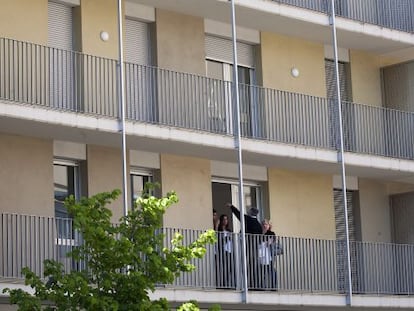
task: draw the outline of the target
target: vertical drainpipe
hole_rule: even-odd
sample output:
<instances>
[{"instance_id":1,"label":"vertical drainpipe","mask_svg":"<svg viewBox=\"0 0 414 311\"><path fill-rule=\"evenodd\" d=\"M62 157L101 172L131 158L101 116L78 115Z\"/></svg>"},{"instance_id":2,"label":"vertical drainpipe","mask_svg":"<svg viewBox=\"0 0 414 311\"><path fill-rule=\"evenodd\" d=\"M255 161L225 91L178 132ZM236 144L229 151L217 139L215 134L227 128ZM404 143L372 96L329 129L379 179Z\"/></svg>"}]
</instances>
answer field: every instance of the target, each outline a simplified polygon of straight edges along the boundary
<instances>
[{"instance_id":1,"label":"vertical drainpipe","mask_svg":"<svg viewBox=\"0 0 414 311\"><path fill-rule=\"evenodd\" d=\"M236 33L235 10L234 0L231 0L232 35L233 47L233 102L235 103L236 115L236 126L235 147L238 151L238 164L239 186L239 203L240 213L241 235L241 244L242 274L243 278L242 283L242 302L247 303L248 286L247 269L246 246L245 223L244 217L245 213L245 208L243 188L243 169L242 150L241 139L240 116L239 86L238 83L238 72L237 49Z\"/></svg>"},{"instance_id":2,"label":"vertical drainpipe","mask_svg":"<svg viewBox=\"0 0 414 311\"><path fill-rule=\"evenodd\" d=\"M335 5L334 0L331 0L331 10L330 23L332 26L332 34L336 80L337 102L338 115L340 140L340 150L338 154L338 160L341 164L342 189L343 195L343 200L345 223L346 236L346 240L347 278L348 285L347 292L347 305L352 306L352 282L351 267L350 252L349 229L348 217L347 194L345 163L344 154L344 135L343 130L342 107L340 86L340 82L338 62L338 54L337 41L336 28L335 9Z\"/></svg>"},{"instance_id":3,"label":"vertical drainpipe","mask_svg":"<svg viewBox=\"0 0 414 311\"><path fill-rule=\"evenodd\" d=\"M124 216L128 215L128 185L127 162L127 157L125 123L126 114L125 111L125 92L124 69L123 40L123 21L122 0L118 0L118 48L119 58L118 63L119 93L119 103L121 110L121 123L122 145L122 156L123 178L123 208Z\"/></svg>"}]
</instances>

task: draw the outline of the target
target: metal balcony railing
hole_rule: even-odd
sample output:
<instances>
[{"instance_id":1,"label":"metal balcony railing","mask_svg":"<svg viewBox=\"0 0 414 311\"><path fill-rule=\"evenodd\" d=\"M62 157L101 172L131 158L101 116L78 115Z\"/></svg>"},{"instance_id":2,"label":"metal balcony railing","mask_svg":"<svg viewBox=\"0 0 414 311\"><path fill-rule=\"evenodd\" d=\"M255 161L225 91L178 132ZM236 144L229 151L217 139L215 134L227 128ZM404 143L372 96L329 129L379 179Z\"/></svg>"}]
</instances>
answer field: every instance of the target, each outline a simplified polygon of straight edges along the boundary
<instances>
[{"instance_id":1,"label":"metal balcony railing","mask_svg":"<svg viewBox=\"0 0 414 311\"><path fill-rule=\"evenodd\" d=\"M0 39L0 99L59 110L119 119L119 112L117 90L117 61L8 39ZM232 136L235 132L235 118L232 100L233 91L231 82L214 79L187 73L181 73L149 66L125 63L126 95L126 115L129 120L209 132ZM257 139L334 150L339 146L338 110L335 100L248 85L239 84L241 123L241 136ZM344 102L342 108L346 151L406 159L414 159L414 113Z\"/></svg>"},{"instance_id":2,"label":"metal balcony railing","mask_svg":"<svg viewBox=\"0 0 414 311\"><path fill-rule=\"evenodd\" d=\"M387 28L408 32L414 32L414 22L412 17L414 16L414 3L410 0L335 0L335 11L336 15L349 19L380 26ZM331 14L331 0L270 0L276 2L291 5L328 14Z\"/></svg>"},{"instance_id":3,"label":"metal balcony railing","mask_svg":"<svg viewBox=\"0 0 414 311\"><path fill-rule=\"evenodd\" d=\"M347 287L345 248L345 241L253 235L246 235L248 285L251 290L273 290L303 292L343 293ZM66 271L85 269L87 265L68 258L66 254L82 243L81 237L72 227L72 219L58 219L51 217L31 216L2 213L0 217L0 279L12 281L22 279L21 270L26 266L39 275L43 275L43 259L53 259L62 262ZM351 242L351 263L352 287L355 294L391 294L414 295L414 245L386 244L362 242ZM187 288L240 290L242 286L242 275L240 254L241 246L240 234L217 232L217 244L208 247L204 258L192 260L197 269L190 273L184 273L172 284L159 284L176 288ZM201 234L201 230L163 228L165 247L172 247L171 240L176 231L184 235L183 244L191 243Z\"/></svg>"}]
</instances>

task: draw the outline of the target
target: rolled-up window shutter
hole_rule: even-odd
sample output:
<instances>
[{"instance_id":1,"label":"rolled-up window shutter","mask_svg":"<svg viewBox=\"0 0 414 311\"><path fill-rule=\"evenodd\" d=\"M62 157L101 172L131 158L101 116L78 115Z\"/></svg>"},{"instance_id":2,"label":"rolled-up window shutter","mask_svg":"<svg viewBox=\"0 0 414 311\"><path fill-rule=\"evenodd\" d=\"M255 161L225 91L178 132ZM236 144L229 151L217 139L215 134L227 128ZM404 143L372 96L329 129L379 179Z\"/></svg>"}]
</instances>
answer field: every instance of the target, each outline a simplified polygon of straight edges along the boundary
<instances>
[{"instance_id":1,"label":"rolled-up window shutter","mask_svg":"<svg viewBox=\"0 0 414 311\"><path fill-rule=\"evenodd\" d=\"M233 63L233 44L231 40L210 35L205 35L205 44L206 56L207 58L227 63ZM252 68L255 67L254 60L254 50L253 46L245 43L237 42L237 47L238 63L239 65Z\"/></svg>"},{"instance_id":2,"label":"rolled-up window shutter","mask_svg":"<svg viewBox=\"0 0 414 311\"><path fill-rule=\"evenodd\" d=\"M73 20L72 11L72 7L59 3L48 1L48 45L52 47L67 50L72 50L73 46L73 34L72 26Z\"/></svg>"},{"instance_id":3,"label":"rolled-up window shutter","mask_svg":"<svg viewBox=\"0 0 414 311\"><path fill-rule=\"evenodd\" d=\"M349 71L348 64L343 62L338 62L339 75L340 81L340 85L341 97L342 101L352 101L352 96L350 76ZM335 61L327 59L325 61L326 86L327 92L327 98L336 98L336 88L335 65Z\"/></svg>"},{"instance_id":4,"label":"rolled-up window shutter","mask_svg":"<svg viewBox=\"0 0 414 311\"><path fill-rule=\"evenodd\" d=\"M334 207L335 211L336 233L336 240L346 240L346 230L345 217L343 199L343 194L341 189L334 189ZM350 241L355 241L356 239L355 223L353 209L353 199L354 191L347 191L347 201L348 219L348 223L349 237Z\"/></svg>"},{"instance_id":5,"label":"rolled-up window shutter","mask_svg":"<svg viewBox=\"0 0 414 311\"><path fill-rule=\"evenodd\" d=\"M144 65L150 64L149 38L148 24L138 21L127 18L125 21L125 58L126 62Z\"/></svg>"}]
</instances>

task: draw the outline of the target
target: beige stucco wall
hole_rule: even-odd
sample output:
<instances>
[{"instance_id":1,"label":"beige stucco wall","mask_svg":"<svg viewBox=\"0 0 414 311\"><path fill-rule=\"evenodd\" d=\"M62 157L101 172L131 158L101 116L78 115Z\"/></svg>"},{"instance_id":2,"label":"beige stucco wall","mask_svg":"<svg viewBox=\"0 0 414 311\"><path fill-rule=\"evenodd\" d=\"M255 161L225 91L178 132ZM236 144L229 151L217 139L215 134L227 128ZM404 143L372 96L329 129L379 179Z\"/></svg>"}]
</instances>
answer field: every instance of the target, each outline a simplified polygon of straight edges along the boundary
<instances>
[{"instance_id":1,"label":"beige stucco wall","mask_svg":"<svg viewBox=\"0 0 414 311\"><path fill-rule=\"evenodd\" d=\"M11 38L17 40L32 42L45 45L47 42L47 23L48 19L47 14L47 8L48 0L2 0L0 4L0 37Z\"/></svg>"},{"instance_id":2,"label":"beige stucco wall","mask_svg":"<svg viewBox=\"0 0 414 311\"><path fill-rule=\"evenodd\" d=\"M381 56L361 50L350 50L350 56L351 74L353 98L353 102L379 107L383 106L382 101L381 78L381 69L382 67L398 63L404 61L401 59Z\"/></svg>"},{"instance_id":3,"label":"beige stucco wall","mask_svg":"<svg viewBox=\"0 0 414 311\"><path fill-rule=\"evenodd\" d=\"M179 198L179 203L174 205L167 210L164 219L164 226L169 227L173 227L195 229L204 229L211 228L212 202L210 164L208 160L198 158L175 156L176 155L163 154L161 157L161 174L162 190L164 194L172 190L176 191Z\"/></svg>"},{"instance_id":4,"label":"beige stucco wall","mask_svg":"<svg viewBox=\"0 0 414 311\"><path fill-rule=\"evenodd\" d=\"M76 12L79 16L76 19L80 19L81 27L81 43L80 47L83 53L104 57L116 59L118 58L118 36L117 5L117 1L109 0L82 0L81 3L80 12ZM100 39L100 35L101 31L106 31L109 35L109 40L105 42Z\"/></svg>"},{"instance_id":5,"label":"beige stucco wall","mask_svg":"<svg viewBox=\"0 0 414 311\"><path fill-rule=\"evenodd\" d=\"M204 23L202 18L193 16L185 15L173 12L157 9L156 12L156 29L157 51L157 65L162 68L170 69L178 71L205 75L205 59L204 36Z\"/></svg>"},{"instance_id":6,"label":"beige stucco wall","mask_svg":"<svg viewBox=\"0 0 414 311\"><path fill-rule=\"evenodd\" d=\"M318 96L326 97L325 75L324 54L324 46L320 44L267 32L261 32L261 53L260 58L262 63L261 67L263 86L292 92L296 92ZM300 73L299 77L295 78L290 74L293 67L299 68Z\"/></svg>"},{"instance_id":7,"label":"beige stucco wall","mask_svg":"<svg viewBox=\"0 0 414 311\"><path fill-rule=\"evenodd\" d=\"M380 70L382 59L378 56L367 52L355 50L351 50L350 54L351 76L352 84L353 102L362 103L368 105L382 107L381 90L381 83Z\"/></svg>"},{"instance_id":8,"label":"beige stucco wall","mask_svg":"<svg viewBox=\"0 0 414 311\"><path fill-rule=\"evenodd\" d=\"M269 202L271 219L274 225L274 231L281 235L288 236L329 239L335 239L335 220L333 202L333 195L332 176L319 174L315 174L304 172L295 172L270 168L268 171L269 187Z\"/></svg>"},{"instance_id":9,"label":"beige stucco wall","mask_svg":"<svg viewBox=\"0 0 414 311\"><path fill-rule=\"evenodd\" d=\"M389 205L389 197L387 193L387 188L386 184L371 180L363 179L359 179L360 214L361 220L361 232L363 241L378 242L391 242L391 225Z\"/></svg>"},{"instance_id":10,"label":"beige stucco wall","mask_svg":"<svg viewBox=\"0 0 414 311\"><path fill-rule=\"evenodd\" d=\"M98 193L103 192L111 191L115 189L119 189L122 190L123 180L122 171L123 173L122 164L122 157L121 150L112 148L93 145L87 145L88 177L88 195L91 196ZM113 213L113 217L114 221L118 220L123 214L123 203L122 194L110 207Z\"/></svg>"},{"instance_id":11,"label":"beige stucco wall","mask_svg":"<svg viewBox=\"0 0 414 311\"><path fill-rule=\"evenodd\" d=\"M54 216L53 191L53 145L52 141L26 137L0 134L0 212L4 212L48 216Z\"/></svg>"},{"instance_id":12,"label":"beige stucco wall","mask_svg":"<svg viewBox=\"0 0 414 311\"><path fill-rule=\"evenodd\" d=\"M391 183L387 183L387 193L390 195L403 193L412 192L414 191L414 184L389 182Z\"/></svg>"}]
</instances>

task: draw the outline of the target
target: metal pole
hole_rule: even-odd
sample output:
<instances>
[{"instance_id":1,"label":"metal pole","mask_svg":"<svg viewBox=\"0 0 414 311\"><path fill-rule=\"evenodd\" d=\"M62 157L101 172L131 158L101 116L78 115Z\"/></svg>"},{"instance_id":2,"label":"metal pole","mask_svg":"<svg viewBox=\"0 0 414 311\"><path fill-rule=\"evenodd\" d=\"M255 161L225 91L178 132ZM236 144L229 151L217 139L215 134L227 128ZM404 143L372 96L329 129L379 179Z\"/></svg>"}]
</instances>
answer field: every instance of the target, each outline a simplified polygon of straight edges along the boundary
<instances>
[{"instance_id":1,"label":"metal pole","mask_svg":"<svg viewBox=\"0 0 414 311\"><path fill-rule=\"evenodd\" d=\"M238 83L238 71L237 48L236 33L235 10L234 0L231 0L232 29L233 51L233 100L235 104L236 114L236 124L235 147L238 151L238 164L239 186L239 203L240 213L241 235L241 244L242 248L241 252L242 266L242 277L243 275L242 290L243 295L242 299L244 303L247 303L248 284L247 269L247 255L246 246L245 223L244 217L245 213L245 208L243 184L243 171L242 150L241 139L240 116L239 86Z\"/></svg>"},{"instance_id":2,"label":"metal pole","mask_svg":"<svg viewBox=\"0 0 414 311\"><path fill-rule=\"evenodd\" d=\"M352 306L352 282L351 267L350 252L349 229L348 215L347 196L346 175L344 153L344 135L343 130L342 107L341 95L340 86L340 79L339 75L337 43L336 28L335 9L335 5L334 0L331 0L331 17L330 22L332 26L333 47L334 53L335 73L336 79L337 102L340 140L340 150L338 154L338 160L341 164L342 189L343 197L344 215L345 219L346 241L347 270L347 279L348 283L347 296L347 305Z\"/></svg>"},{"instance_id":3,"label":"metal pole","mask_svg":"<svg viewBox=\"0 0 414 311\"><path fill-rule=\"evenodd\" d=\"M119 59L118 63L119 83L119 104L121 108L121 122L122 144L122 156L123 178L123 207L125 217L128 213L128 185L127 162L126 132L125 129L125 87L124 74L123 41L123 21L122 0L118 0L118 39Z\"/></svg>"}]
</instances>

